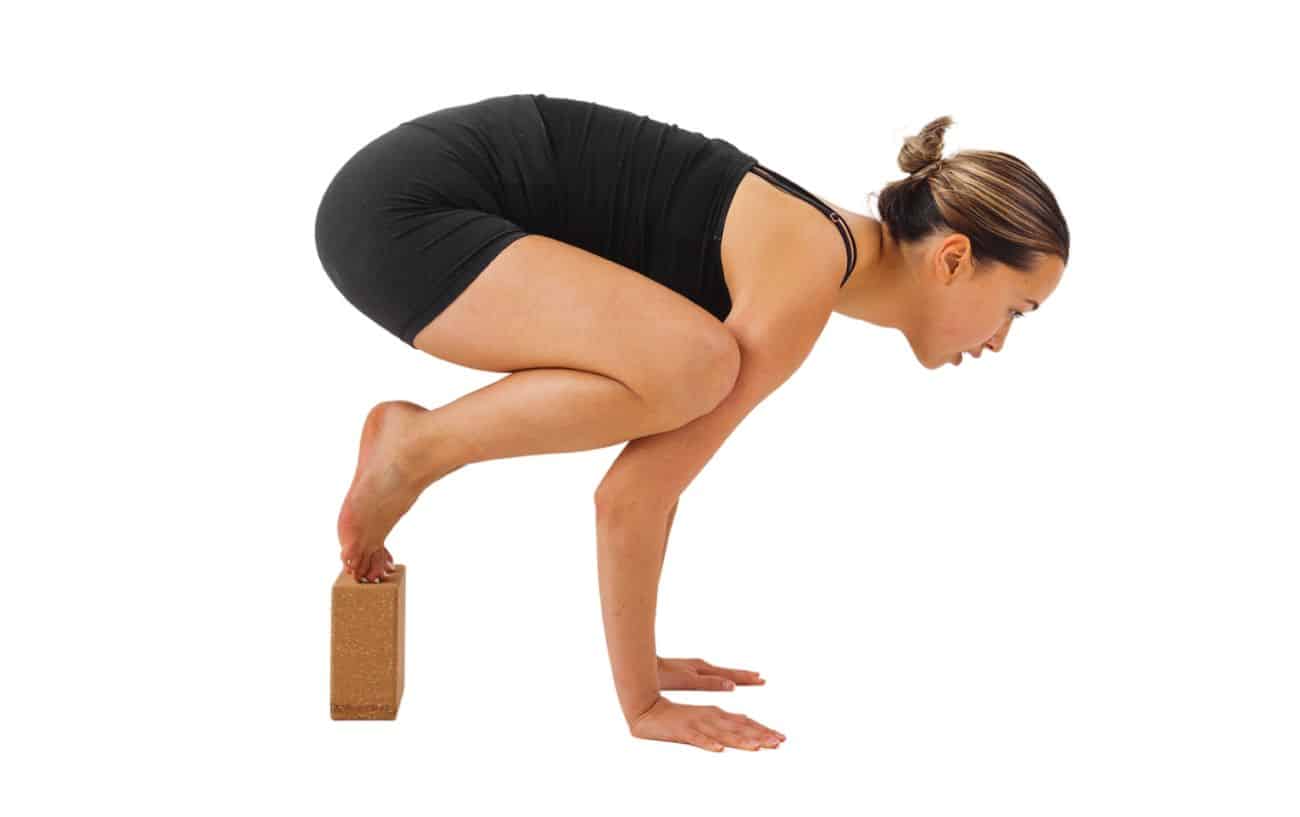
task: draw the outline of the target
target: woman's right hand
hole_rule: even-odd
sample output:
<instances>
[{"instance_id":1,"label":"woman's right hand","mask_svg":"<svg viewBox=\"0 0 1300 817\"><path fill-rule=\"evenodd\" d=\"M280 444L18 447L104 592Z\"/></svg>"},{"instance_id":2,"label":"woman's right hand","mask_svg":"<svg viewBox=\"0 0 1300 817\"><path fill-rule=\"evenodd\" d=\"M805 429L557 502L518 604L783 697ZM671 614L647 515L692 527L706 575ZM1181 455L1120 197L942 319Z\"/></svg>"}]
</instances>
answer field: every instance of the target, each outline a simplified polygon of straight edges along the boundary
<instances>
[{"instance_id":1,"label":"woman's right hand","mask_svg":"<svg viewBox=\"0 0 1300 817\"><path fill-rule=\"evenodd\" d=\"M762 747L777 748L786 736L752 720L744 715L729 713L716 706L702 706L675 703L661 696L652 706L629 724L632 735L639 738L685 743L712 751L722 751L725 746L756 751Z\"/></svg>"}]
</instances>

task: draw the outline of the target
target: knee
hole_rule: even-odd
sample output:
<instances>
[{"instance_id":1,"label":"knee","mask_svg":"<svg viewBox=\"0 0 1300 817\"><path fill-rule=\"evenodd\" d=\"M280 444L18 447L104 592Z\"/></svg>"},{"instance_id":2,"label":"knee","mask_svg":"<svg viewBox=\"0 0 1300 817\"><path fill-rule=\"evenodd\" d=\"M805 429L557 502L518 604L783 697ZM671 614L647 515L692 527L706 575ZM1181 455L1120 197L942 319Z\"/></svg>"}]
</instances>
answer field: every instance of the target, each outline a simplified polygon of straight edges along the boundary
<instances>
[{"instance_id":1,"label":"knee","mask_svg":"<svg viewBox=\"0 0 1300 817\"><path fill-rule=\"evenodd\" d=\"M665 430L679 427L713 410L729 395L737 380L741 364L741 352L735 337L724 327L718 326L716 331L703 331L688 339L684 339L677 355L663 357L664 365L657 379L658 383L649 399L655 407L657 422Z\"/></svg>"},{"instance_id":2,"label":"knee","mask_svg":"<svg viewBox=\"0 0 1300 817\"><path fill-rule=\"evenodd\" d=\"M667 516L676 500L641 483L629 483L616 464L605 477L594 493L593 502L598 524L606 527L627 525L632 526L642 525L647 518L653 519Z\"/></svg>"},{"instance_id":3,"label":"knee","mask_svg":"<svg viewBox=\"0 0 1300 817\"><path fill-rule=\"evenodd\" d=\"M692 407L698 416L708 413L718 406L732 391L738 378L741 366L741 350L734 335L724 327L719 326L718 330L710 333L697 344L697 352L693 359L691 381L696 392Z\"/></svg>"}]
</instances>

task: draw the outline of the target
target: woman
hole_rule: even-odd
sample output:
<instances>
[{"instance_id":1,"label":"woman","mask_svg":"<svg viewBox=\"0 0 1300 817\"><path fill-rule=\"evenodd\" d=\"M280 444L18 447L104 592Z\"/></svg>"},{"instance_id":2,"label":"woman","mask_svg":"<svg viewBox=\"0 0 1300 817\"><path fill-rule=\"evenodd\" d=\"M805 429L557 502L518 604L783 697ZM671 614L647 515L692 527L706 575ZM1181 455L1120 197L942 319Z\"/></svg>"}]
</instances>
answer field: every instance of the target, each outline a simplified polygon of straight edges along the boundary
<instances>
[{"instance_id":1,"label":"woman","mask_svg":"<svg viewBox=\"0 0 1300 817\"><path fill-rule=\"evenodd\" d=\"M898 161L909 177L886 186L879 196L880 220L831 207L728 142L615 108L540 94L515 94L444 109L403 123L364 146L333 178L317 211L316 238L320 260L339 291L366 316L415 349L457 364L510 375L432 411L405 401L379 403L365 420L356 472L337 521L343 561L360 582L381 581L394 566L384 538L427 486L466 464L505 457L591 449L629 441L595 492L600 590L608 649L621 707L632 735L711 749L777 747L785 736L739 714L670 702L662 689L717 689L763 682L756 673L655 656L654 625L657 585L677 499L742 419L801 365L833 312L901 330L921 364L931 369L1004 347L1012 319L1044 302L1058 284L1068 257L1068 228L1051 192L1025 164L1005 153L977 151L941 158L946 116L905 141Z\"/></svg>"}]
</instances>

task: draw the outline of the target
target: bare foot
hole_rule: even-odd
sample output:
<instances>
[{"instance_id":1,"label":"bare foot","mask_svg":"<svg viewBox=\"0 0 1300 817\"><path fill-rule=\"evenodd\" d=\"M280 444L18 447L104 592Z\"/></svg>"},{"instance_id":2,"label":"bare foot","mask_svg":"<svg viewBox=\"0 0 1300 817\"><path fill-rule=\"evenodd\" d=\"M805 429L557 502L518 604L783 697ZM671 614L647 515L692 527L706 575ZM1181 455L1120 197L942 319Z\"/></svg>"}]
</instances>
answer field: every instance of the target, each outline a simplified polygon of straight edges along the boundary
<instances>
[{"instance_id":1,"label":"bare foot","mask_svg":"<svg viewBox=\"0 0 1300 817\"><path fill-rule=\"evenodd\" d=\"M384 545L387 535L427 486L411 466L412 428L426 410L417 404L405 401L387 401L372 407L364 422L357 464L352 482L339 513L337 528L345 569L360 581L378 581L392 570L393 557Z\"/></svg>"}]
</instances>

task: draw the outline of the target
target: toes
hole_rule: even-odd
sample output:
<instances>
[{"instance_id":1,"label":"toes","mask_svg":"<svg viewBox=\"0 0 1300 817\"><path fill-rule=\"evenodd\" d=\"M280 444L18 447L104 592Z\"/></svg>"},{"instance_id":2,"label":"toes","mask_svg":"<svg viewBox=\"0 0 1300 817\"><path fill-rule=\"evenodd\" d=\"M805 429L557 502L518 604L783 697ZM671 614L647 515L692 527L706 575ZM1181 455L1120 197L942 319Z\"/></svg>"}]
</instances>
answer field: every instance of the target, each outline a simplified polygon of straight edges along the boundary
<instances>
[{"instance_id":1,"label":"toes","mask_svg":"<svg viewBox=\"0 0 1300 817\"><path fill-rule=\"evenodd\" d=\"M353 560L353 564L355 569L355 576L358 581L364 582L368 582L372 556L370 553L366 553Z\"/></svg>"},{"instance_id":2,"label":"toes","mask_svg":"<svg viewBox=\"0 0 1300 817\"><path fill-rule=\"evenodd\" d=\"M388 575L389 571L387 567L387 558L382 548L368 555L366 565L364 570L360 575L364 576L370 582L379 582Z\"/></svg>"},{"instance_id":3,"label":"toes","mask_svg":"<svg viewBox=\"0 0 1300 817\"><path fill-rule=\"evenodd\" d=\"M359 565L361 557L364 556L358 543L354 543L341 548L341 558L350 572L354 572Z\"/></svg>"},{"instance_id":4,"label":"toes","mask_svg":"<svg viewBox=\"0 0 1300 817\"><path fill-rule=\"evenodd\" d=\"M378 550L362 554L359 550L351 554L345 552L343 558L346 570L358 581L364 583L379 582L391 575L396 570L391 555L386 548L382 547Z\"/></svg>"}]
</instances>

